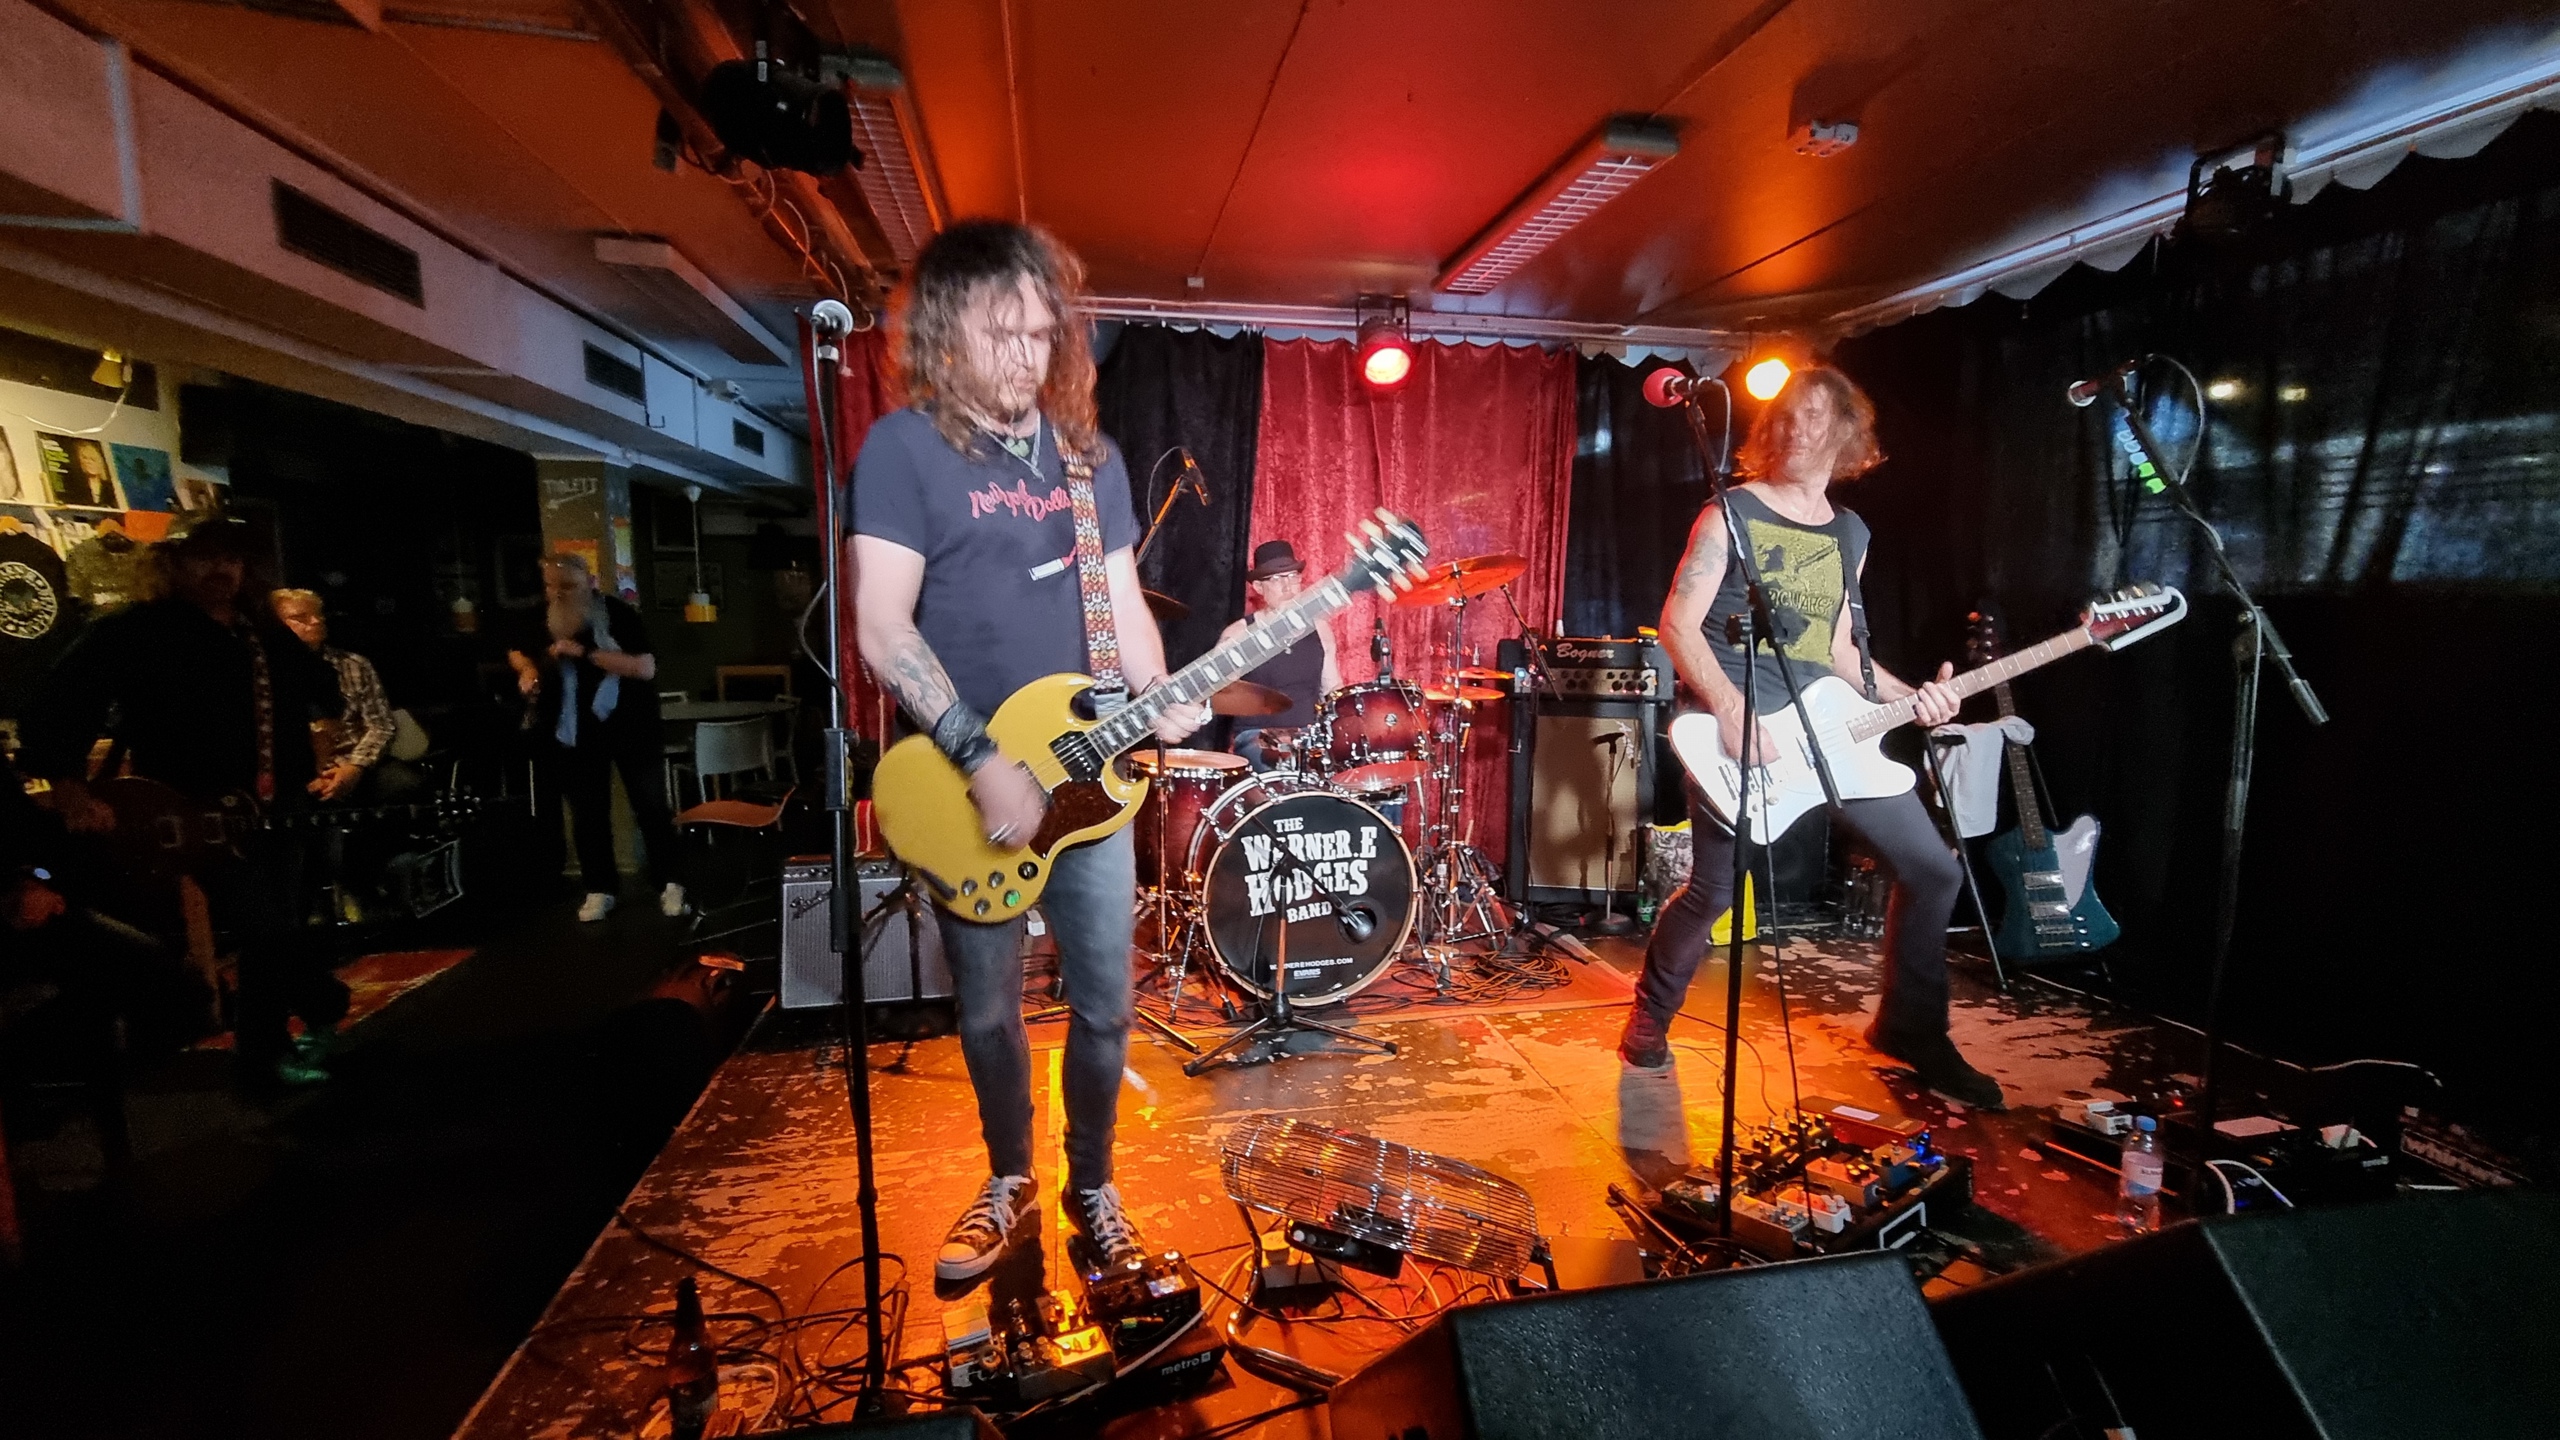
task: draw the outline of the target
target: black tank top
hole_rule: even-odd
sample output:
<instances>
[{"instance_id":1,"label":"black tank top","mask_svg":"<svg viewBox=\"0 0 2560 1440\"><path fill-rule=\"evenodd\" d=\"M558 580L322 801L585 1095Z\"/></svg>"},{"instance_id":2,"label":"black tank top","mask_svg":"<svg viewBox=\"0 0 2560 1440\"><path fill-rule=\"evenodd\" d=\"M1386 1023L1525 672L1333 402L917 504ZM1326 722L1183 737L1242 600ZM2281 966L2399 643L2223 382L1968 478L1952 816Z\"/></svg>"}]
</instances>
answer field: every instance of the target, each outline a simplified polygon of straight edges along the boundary
<instances>
[{"instance_id":1,"label":"black tank top","mask_svg":"<svg viewBox=\"0 0 2560 1440\"><path fill-rule=\"evenodd\" d=\"M1322 680L1323 648L1320 637L1310 634L1278 653L1243 678L1282 692L1291 699L1291 707L1282 713L1239 722L1239 729L1294 728L1313 723Z\"/></svg>"},{"instance_id":2,"label":"black tank top","mask_svg":"<svg viewBox=\"0 0 2560 1440\"><path fill-rule=\"evenodd\" d=\"M1846 576L1863 561L1870 535L1864 521L1853 512L1834 503L1832 520L1811 526L1781 516L1749 490L1737 487L1732 493L1733 512L1749 543L1799 685L1831 673L1831 642L1845 598ZM1745 666L1741 648L1726 640L1728 619L1746 608L1745 587L1739 567L1730 563L1703 623L1705 635L1729 679L1739 686ZM1784 704L1788 694L1775 650L1764 636L1755 652L1760 704Z\"/></svg>"}]
</instances>

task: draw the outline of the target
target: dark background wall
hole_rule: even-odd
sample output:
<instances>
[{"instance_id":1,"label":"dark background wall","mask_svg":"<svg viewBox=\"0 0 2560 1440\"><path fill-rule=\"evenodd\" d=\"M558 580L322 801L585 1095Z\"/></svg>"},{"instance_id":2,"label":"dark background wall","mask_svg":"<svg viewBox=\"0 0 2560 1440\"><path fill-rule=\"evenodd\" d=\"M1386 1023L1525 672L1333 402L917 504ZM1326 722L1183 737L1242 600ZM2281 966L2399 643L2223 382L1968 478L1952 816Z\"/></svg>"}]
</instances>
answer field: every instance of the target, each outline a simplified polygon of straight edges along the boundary
<instances>
[{"instance_id":1,"label":"dark background wall","mask_svg":"<svg viewBox=\"0 0 2560 1440\"><path fill-rule=\"evenodd\" d=\"M1890 462L1842 494L1877 532L1867 587L1882 658L1906 674L1962 654L1964 614L1980 599L1999 601L2023 641L2066 625L2086 596L2129 577L2181 584L2196 604L2184 626L2122 655L2075 658L2018 686L2064 816L2091 810L2106 823L2097 884L2126 929L2116 968L2131 997L2189 1019L2202 1011L2231 728L2235 613L2190 528L2159 499L2140 496L2110 459L2104 412L2065 406L2064 386L2135 354L2176 355L2206 382L2229 381L2193 467L2195 489L2335 718L2315 732L2271 678L2265 697L2228 1019L2235 1037L2310 1063L2377 1054L2420 1059L2481 1103L2525 1102L2559 992L2538 887L2556 849L2540 816L2560 769L2538 708L2560 594L2560 117L2532 114L2475 158L2409 161L2369 192L2332 188L2241 245L2162 244L2114 275L2076 270L2025 304L1993 297L1844 342L1835 360L1875 396ZM2152 398L2164 413L2190 404L2183 389Z\"/></svg>"}]
</instances>

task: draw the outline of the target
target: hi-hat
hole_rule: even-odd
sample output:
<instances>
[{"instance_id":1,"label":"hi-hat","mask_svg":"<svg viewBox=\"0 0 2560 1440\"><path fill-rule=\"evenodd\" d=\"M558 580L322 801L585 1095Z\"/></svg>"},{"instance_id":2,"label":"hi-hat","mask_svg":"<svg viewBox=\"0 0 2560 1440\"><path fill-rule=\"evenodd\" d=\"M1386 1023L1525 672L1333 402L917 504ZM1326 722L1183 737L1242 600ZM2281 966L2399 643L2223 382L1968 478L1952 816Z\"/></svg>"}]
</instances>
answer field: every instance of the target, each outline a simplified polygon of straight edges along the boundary
<instances>
[{"instance_id":1,"label":"hi-hat","mask_svg":"<svg viewBox=\"0 0 2560 1440\"><path fill-rule=\"evenodd\" d=\"M1457 680L1498 684L1507 684L1514 678L1511 671L1489 667L1474 666L1462 668L1455 672Z\"/></svg>"},{"instance_id":2,"label":"hi-hat","mask_svg":"<svg viewBox=\"0 0 2560 1440\"><path fill-rule=\"evenodd\" d=\"M1209 699L1210 710L1216 715L1245 718L1273 715L1288 710L1292 702L1286 694L1278 690L1239 679L1213 693Z\"/></svg>"},{"instance_id":3,"label":"hi-hat","mask_svg":"<svg viewBox=\"0 0 2560 1440\"><path fill-rule=\"evenodd\" d=\"M1493 554L1432 564L1428 580L1417 581L1411 590L1398 597L1396 604L1408 606L1433 605L1486 593L1518 578L1528 569L1528 558L1515 554Z\"/></svg>"},{"instance_id":4,"label":"hi-hat","mask_svg":"<svg viewBox=\"0 0 2560 1440\"><path fill-rule=\"evenodd\" d=\"M1427 700L1440 703L1479 703L1503 699L1504 691L1481 685L1459 685L1454 687L1442 686L1426 688L1423 693Z\"/></svg>"},{"instance_id":5,"label":"hi-hat","mask_svg":"<svg viewBox=\"0 0 2560 1440\"><path fill-rule=\"evenodd\" d=\"M1145 602L1155 618L1161 623L1173 623L1184 619L1191 611L1187 604L1172 597L1152 590L1142 590Z\"/></svg>"}]
</instances>

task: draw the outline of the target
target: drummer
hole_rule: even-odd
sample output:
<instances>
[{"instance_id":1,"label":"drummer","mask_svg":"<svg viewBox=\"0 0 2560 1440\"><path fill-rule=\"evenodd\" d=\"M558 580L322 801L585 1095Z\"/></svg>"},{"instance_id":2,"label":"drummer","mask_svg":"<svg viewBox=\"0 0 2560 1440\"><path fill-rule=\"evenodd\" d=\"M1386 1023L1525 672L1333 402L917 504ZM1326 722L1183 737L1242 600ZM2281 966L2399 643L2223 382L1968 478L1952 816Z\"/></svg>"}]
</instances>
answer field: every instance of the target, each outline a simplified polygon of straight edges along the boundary
<instances>
[{"instance_id":1,"label":"drummer","mask_svg":"<svg viewBox=\"0 0 2560 1440\"><path fill-rule=\"evenodd\" d=\"M1230 747L1263 771L1287 760L1299 733L1316 719L1318 701L1343 685L1330 621L1318 623L1312 636L1302 638L1242 678L1285 694L1291 703L1286 711L1239 722ZM1257 545L1246 578L1249 598L1247 615L1231 624L1221 636L1221 644L1245 632L1256 620L1256 612L1266 615L1296 598L1302 589L1305 568L1288 540L1270 540Z\"/></svg>"}]
</instances>

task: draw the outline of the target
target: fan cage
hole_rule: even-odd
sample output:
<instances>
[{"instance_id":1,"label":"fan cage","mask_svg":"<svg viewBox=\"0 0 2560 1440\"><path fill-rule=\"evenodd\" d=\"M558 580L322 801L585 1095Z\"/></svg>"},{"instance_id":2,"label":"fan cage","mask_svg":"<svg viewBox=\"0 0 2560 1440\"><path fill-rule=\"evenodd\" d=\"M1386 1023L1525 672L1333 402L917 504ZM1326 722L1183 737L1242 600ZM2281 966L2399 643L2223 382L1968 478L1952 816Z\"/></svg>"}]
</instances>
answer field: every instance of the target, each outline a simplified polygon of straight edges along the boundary
<instances>
[{"instance_id":1,"label":"fan cage","mask_svg":"<svg viewBox=\"0 0 2560 1440\"><path fill-rule=\"evenodd\" d=\"M1528 1269L1541 1247L1533 1202L1520 1185L1469 1164L1385 1140L1280 1117L1258 1116L1232 1131L1222 1151L1222 1177L1228 1195L1238 1203L1424 1259L1508 1279Z\"/></svg>"}]
</instances>

